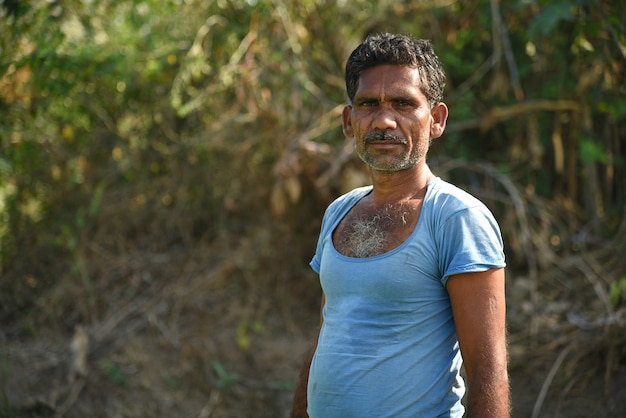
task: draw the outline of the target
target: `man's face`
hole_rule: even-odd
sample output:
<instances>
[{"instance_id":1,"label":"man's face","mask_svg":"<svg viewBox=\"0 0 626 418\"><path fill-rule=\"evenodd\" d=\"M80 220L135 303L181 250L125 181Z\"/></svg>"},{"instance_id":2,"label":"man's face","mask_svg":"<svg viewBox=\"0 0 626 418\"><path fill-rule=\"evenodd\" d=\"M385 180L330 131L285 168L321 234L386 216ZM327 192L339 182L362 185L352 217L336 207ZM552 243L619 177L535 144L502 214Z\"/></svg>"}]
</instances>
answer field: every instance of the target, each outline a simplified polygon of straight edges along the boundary
<instances>
[{"instance_id":1,"label":"man's face","mask_svg":"<svg viewBox=\"0 0 626 418\"><path fill-rule=\"evenodd\" d=\"M391 65L381 65L363 71L360 77L358 87L352 105L344 108L343 121L344 134L349 138L354 137L356 150L360 158L374 170L383 171L396 171L405 170L423 164L432 139L440 136L443 132L448 111L443 102L431 108L426 98L419 87L418 69L405 66Z\"/></svg>"}]
</instances>

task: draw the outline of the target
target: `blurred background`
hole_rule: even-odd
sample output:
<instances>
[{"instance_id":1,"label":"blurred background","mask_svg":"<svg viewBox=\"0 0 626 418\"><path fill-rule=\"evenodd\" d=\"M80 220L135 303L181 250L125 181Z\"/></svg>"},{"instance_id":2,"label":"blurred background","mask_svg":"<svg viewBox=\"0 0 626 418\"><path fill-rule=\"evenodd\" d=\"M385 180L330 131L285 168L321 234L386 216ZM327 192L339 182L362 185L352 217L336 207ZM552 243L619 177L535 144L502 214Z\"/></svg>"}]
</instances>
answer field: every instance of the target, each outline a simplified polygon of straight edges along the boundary
<instances>
[{"instance_id":1,"label":"blurred background","mask_svg":"<svg viewBox=\"0 0 626 418\"><path fill-rule=\"evenodd\" d=\"M449 75L445 100L451 111L445 135L434 143L429 156L433 172L480 197L499 219L506 246L511 375L515 417L618 417L626 414L626 165L626 10L618 0L394 0L257 0L33 1L3 0L0 7L0 417L286 417L300 366L317 331L320 291L316 276L309 268L323 212L329 201L353 187L368 184L367 174L341 133L340 114L345 101L343 70L348 54L370 32L393 31L431 39Z\"/></svg>"}]
</instances>

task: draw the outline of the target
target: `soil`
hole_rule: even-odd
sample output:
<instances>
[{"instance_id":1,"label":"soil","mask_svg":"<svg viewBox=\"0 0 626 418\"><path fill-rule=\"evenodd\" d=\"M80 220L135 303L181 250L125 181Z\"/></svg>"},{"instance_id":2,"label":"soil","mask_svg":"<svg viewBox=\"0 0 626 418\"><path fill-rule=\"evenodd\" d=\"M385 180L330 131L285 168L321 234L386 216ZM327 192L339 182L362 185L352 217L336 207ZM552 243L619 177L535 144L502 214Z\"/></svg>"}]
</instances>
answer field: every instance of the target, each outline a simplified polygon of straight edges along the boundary
<instances>
[{"instance_id":1,"label":"soil","mask_svg":"<svg viewBox=\"0 0 626 418\"><path fill-rule=\"evenodd\" d=\"M277 277L270 283L256 280L256 275L241 262L245 248L207 256L208 249L191 254L145 257L142 262L121 266L110 265L102 294L96 288L91 295L69 292L78 284L66 283L67 289L49 293L38 302L37 318L27 314L2 329L0 336L0 417L134 417L160 417L219 418L236 417L275 418L288 417L293 389L303 360L309 349L318 321L318 291L314 276L306 272L300 277ZM512 397L515 417L626 417L626 366L622 361L624 347L611 351L602 346L602 332L595 330L585 332L566 327L530 337L520 318L512 318L510 338ZM83 324L76 326L76 311L82 312ZM74 295L75 299L61 300L60 295ZM512 306L511 315L520 315L518 307ZM509 303L519 303L514 296Z\"/></svg>"}]
</instances>

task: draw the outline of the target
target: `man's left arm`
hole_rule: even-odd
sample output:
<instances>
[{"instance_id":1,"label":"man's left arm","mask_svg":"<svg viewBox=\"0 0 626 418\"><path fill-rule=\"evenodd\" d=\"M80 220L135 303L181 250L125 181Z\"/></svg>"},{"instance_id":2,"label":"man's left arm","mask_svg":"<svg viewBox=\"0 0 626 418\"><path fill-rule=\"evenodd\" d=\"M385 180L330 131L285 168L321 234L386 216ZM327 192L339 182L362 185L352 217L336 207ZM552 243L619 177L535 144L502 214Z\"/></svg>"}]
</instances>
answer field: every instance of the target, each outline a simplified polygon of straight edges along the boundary
<instances>
[{"instance_id":1,"label":"man's left arm","mask_svg":"<svg viewBox=\"0 0 626 418\"><path fill-rule=\"evenodd\" d=\"M446 286L450 297L458 339L467 377L467 410L466 417L497 418L509 417L510 413L509 385L507 367L507 359L505 289L504 268L497 268L482 272L466 273L454 275L449 278Z\"/></svg>"}]
</instances>

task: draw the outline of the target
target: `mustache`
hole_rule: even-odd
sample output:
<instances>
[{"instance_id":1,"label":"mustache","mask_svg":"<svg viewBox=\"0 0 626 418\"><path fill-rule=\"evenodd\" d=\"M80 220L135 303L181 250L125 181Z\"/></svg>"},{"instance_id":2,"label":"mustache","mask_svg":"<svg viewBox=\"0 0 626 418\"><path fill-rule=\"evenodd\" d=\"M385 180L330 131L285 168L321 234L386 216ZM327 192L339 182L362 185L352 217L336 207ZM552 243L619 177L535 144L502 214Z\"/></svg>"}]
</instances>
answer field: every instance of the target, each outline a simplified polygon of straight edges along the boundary
<instances>
[{"instance_id":1,"label":"mustache","mask_svg":"<svg viewBox=\"0 0 626 418\"><path fill-rule=\"evenodd\" d=\"M369 133L365 135L363 139L365 143L376 141L389 141L403 144L407 143L406 139L402 136L388 131L377 130Z\"/></svg>"}]
</instances>

